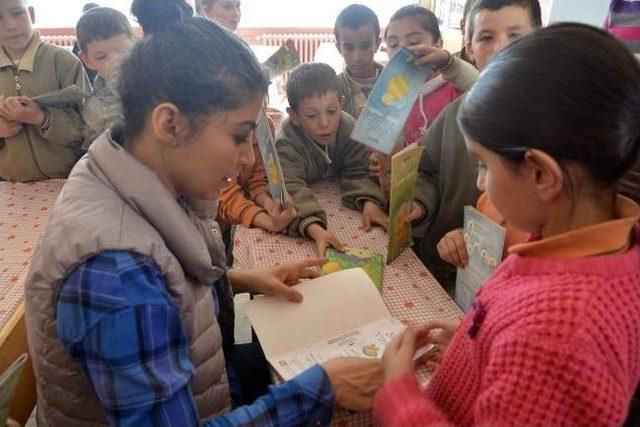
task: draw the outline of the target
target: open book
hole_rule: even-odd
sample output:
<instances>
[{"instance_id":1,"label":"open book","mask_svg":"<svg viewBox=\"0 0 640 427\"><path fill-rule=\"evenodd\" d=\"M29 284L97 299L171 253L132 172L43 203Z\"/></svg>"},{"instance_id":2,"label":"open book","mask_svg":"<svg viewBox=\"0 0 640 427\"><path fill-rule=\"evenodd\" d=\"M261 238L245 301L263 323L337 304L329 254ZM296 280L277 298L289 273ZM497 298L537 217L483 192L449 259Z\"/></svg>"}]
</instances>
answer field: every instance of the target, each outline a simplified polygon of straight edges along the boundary
<instances>
[{"instance_id":1,"label":"open book","mask_svg":"<svg viewBox=\"0 0 640 427\"><path fill-rule=\"evenodd\" d=\"M291 70L300 64L300 59L298 53L292 40L287 40L276 52L263 63L263 66L266 70L271 80Z\"/></svg>"},{"instance_id":2,"label":"open book","mask_svg":"<svg viewBox=\"0 0 640 427\"><path fill-rule=\"evenodd\" d=\"M394 55L377 80L351 134L351 138L385 154L391 154L414 104L419 95L424 81L432 67L428 65L417 66L407 59L412 55L407 48L403 48Z\"/></svg>"},{"instance_id":3,"label":"open book","mask_svg":"<svg viewBox=\"0 0 640 427\"><path fill-rule=\"evenodd\" d=\"M403 324L392 318L373 282L360 267L341 271L303 282L295 287L304 295L304 301L298 304L287 301L284 297L272 296L260 296L248 303L247 314L259 339L267 359L279 375L285 380L290 379L316 364L340 357L360 357L381 358L384 350L394 334L404 329Z\"/></svg>"},{"instance_id":4,"label":"open book","mask_svg":"<svg viewBox=\"0 0 640 427\"><path fill-rule=\"evenodd\" d=\"M391 176L390 185L389 220L387 264L392 263L402 252L406 248L412 244L412 230L409 216L412 210L418 176L418 168L424 148L416 144L412 144L393 156L391 160Z\"/></svg>"},{"instance_id":5,"label":"open book","mask_svg":"<svg viewBox=\"0 0 640 427\"><path fill-rule=\"evenodd\" d=\"M53 107L68 104L77 103L91 96L91 94L81 89L74 84L63 89L52 91L34 97L31 99L41 107Z\"/></svg>"},{"instance_id":6,"label":"open book","mask_svg":"<svg viewBox=\"0 0 640 427\"><path fill-rule=\"evenodd\" d=\"M12 363L0 377L0 426L5 426L8 418L12 402L16 389L19 380L23 369L28 357L26 353L23 353L16 361Z\"/></svg>"}]
</instances>

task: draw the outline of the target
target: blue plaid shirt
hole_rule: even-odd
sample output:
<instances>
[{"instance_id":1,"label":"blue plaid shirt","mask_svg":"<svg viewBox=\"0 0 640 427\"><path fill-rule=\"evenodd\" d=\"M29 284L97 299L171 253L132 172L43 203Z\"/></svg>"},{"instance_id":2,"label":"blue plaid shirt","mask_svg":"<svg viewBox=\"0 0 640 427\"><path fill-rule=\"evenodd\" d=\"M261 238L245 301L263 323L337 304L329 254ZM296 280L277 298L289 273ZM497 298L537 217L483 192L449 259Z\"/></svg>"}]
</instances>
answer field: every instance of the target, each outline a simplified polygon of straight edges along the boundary
<instances>
[{"instance_id":1,"label":"blue plaid shirt","mask_svg":"<svg viewBox=\"0 0 640 427\"><path fill-rule=\"evenodd\" d=\"M126 426L198 426L198 414L190 388L194 367L188 357L186 334L177 310L170 302L163 276L151 259L137 254L121 251L107 251L90 259L75 269L62 285L57 308L59 337L71 356L80 361L111 424ZM204 426L271 425L276 426L328 424L333 414L334 391L322 366L315 366L292 380L278 386L270 386L268 394L256 400L253 404L240 407L222 416L207 421Z\"/></svg>"}]
</instances>

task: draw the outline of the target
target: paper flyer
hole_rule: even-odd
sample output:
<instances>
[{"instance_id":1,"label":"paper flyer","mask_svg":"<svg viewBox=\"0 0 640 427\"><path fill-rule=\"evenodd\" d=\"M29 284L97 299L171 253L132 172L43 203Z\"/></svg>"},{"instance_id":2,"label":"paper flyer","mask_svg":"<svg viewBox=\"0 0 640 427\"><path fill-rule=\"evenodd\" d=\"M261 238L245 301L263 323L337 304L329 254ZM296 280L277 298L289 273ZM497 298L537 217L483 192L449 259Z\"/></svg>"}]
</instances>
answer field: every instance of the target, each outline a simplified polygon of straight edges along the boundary
<instances>
[{"instance_id":1,"label":"paper flyer","mask_svg":"<svg viewBox=\"0 0 640 427\"><path fill-rule=\"evenodd\" d=\"M418 168L424 148L416 144L412 144L392 157L391 162L391 168L388 239L387 264L391 263L401 254L404 249L412 245L410 215L413 205L416 184L418 177Z\"/></svg>"},{"instance_id":2,"label":"paper flyer","mask_svg":"<svg viewBox=\"0 0 640 427\"><path fill-rule=\"evenodd\" d=\"M23 353L15 362L14 361L0 377L0 426L5 426L9 413L18 382L25 364L28 357L26 353Z\"/></svg>"},{"instance_id":3,"label":"paper flyer","mask_svg":"<svg viewBox=\"0 0 640 427\"><path fill-rule=\"evenodd\" d=\"M256 131L258 143L268 181L268 190L274 202L283 206L285 201L285 185L281 165L276 149L275 142L271 133L264 110L260 115L258 121Z\"/></svg>"},{"instance_id":4,"label":"paper flyer","mask_svg":"<svg viewBox=\"0 0 640 427\"><path fill-rule=\"evenodd\" d=\"M263 63L263 67L267 70L270 80L272 80L300 65L300 59L298 53L292 40L287 40L276 52Z\"/></svg>"},{"instance_id":5,"label":"paper flyer","mask_svg":"<svg viewBox=\"0 0 640 427\"><path fill-rule=\"evenodd\" d=\"M456 278L455 301L463 312L467 312L472 303L478 289L490 276L501 261L505 239L506 230L471 206L464 206L464 236L468 257L468 264L464 269L458 268Z\"/></svg>"},{"instance_id":6,"label":"paper flyer","mask_svg":"<svg viewBox=\"0 0 640 427\"><path fill-rule=\"evenodd\" d=\"M81 89L74 84L63 89L49 92L34 97L31 99L41 107L53 107L68 104L77 103L91 96L91 94Z\"/></svg>"},{"instance_id":7,"label":"paper flyer","mask_svg":"<svg viewBox=\"0 0 640 427\"><path fill-rule=\"evenodd\" d=\"M384 263L382 254L374 254L372 251L360 248L347 248L345 252L340 252L329 246L326 253L327 263L322 266L321 270L322 274L328 274L352 268L360 267L364 270L374 283L379 292L382 292L382 283Z\"/></svg>"},{"instance_id":8,"label":"paper flyer","mask_svg":"<svg viewBox=\"0 0 640 427\"><path fill-rule=\"evenodd\" d=\"M405 327L392 318L380 294L372 281L362 268L354 268L322 276L296 284L296 289L302 293L304 300L300 303L293 303L280 296L258 296L247 304L247 314L258 337L267 359L273 367L285 380L302 372L316 363L345 355L367 357L381 357L384 348L394 334Z\"/></svg>"},{"instance_id":9,"label":"paper flyer","mask_svg":"<svg viewBox=\"0 0 640 427\"><path fill-rule=\"evenodd\" d=\"M408 59L411 54L407 48L401 48L392 58L379 77L351 134L351 138L385 154L391 154L395 144L403 129L406 120L420 92L425 79L432 67L428 65L418 66Z\"/></svg>"},{"instance_id":10,"label":"paper flyer","mask_svg":"<svg viewBox=\"0 0 640 427\"><path fill-rule=\"evenodd\" d=\"M386 347L396 333L400 332L405 328L403 324L392 318L386 318L381 320L327 339L305 348L277 356L271 362L278 373L285 381L290 379L316 364L320 364L339 357L352 357L381 358Z\"/></svg>"}]
</instances>

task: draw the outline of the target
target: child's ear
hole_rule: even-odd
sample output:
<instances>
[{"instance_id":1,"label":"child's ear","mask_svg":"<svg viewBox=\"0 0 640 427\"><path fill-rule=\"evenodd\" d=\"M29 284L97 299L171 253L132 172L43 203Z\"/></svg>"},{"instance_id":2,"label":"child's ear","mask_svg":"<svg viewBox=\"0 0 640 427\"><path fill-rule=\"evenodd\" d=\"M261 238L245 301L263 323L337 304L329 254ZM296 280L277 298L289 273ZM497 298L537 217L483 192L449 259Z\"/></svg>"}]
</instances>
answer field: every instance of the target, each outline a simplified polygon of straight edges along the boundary
<instances>
[{"instance_id":1,"label":"child's ear","mask_svg":"<svg viewBox=\"0 0 640 427\"><path fill-rule=\"evenodd\" d=\"M442 49L443 47L443 39L441 38L436 42L435 47L437 47L438 49Z\"/></svg>"},{"instance_id":2,"label":"child's ear","mask_svg":"<svg viewBox=\"0 0 640 427\"><path fill-rule=\"evenodd\" d=\"M78 55L79 57L85 65L85 66L94 71L95 71L95 68L91 60L87 54L83 51L79 51Z\"/></svg>"},{"instance_id":3,"label":"child's ear","mask_svg":"<svg viewBox=\"0 0 640 427\"><path fill-rule=\"evenodd\" d=\"M525 153L524 167L538 197L543 202L549 202L555 199L564 190L565 182L565 177L562 169L559 163L552 157L543 151L535 149L531 149Z\"/></svg>"},{"instance_id":4,"label":"child's ear","mask_svg":"<svg viewBox=\"0 0 640 427\"><path fill-rule=\"evenodd\" d=\"M475 59L473 51L472 46L471 40L465 39L465 49L468 57L475 65Z\"/></svg>"},{"instance_id":5,"label":"child's ear","mask_svg":"<svg viewBox=\"0 0 640 427\"><path fill-rule=\"evenodd\" d=\"M36 20L35 14L35 10L33 6L29 6L28 8L29 14L31 21L32 24L35 24Z\"/></svg>"},{"instance_id":6,"label":"child's ear","mask_svg":"<svg viewBox=\"0 0 640 427\"><path fill-rule=\"evenodd\" d=\"M300 124L300 122L298 116L294 110L292 108L288 107L287 106L286 111L291 121L294 125L299 126Z\"/></svg>"}]
</instances>

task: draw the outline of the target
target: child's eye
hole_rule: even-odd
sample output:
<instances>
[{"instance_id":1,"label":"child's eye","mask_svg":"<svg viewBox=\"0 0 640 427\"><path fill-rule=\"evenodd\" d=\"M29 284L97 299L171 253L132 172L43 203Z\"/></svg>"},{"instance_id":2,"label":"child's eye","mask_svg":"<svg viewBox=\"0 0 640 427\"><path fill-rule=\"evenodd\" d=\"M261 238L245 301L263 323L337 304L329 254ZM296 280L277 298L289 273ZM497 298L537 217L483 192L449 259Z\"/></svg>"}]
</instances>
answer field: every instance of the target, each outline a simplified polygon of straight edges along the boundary
<instances>
[{"instance_id":1,"label":"child's eye","mask_svg":"<svg viewBox=\"0 0 640 427\"><path fill-rule=\"evenodd\" d=\"M312 114L304 116L308 119L314 119L318 116L315 114Z\"/></svg>"},{"instance_id":2,"label":"child's eye","mask_svg":"<svg viewBox=\"0 0 640 427\"><path fill-rule=\"evenodd\" d=\"M512 40L518 39L522 37L522 35L518 33L513 33L509 35L509 38Z\"/></svg>"},{"instance_id":3,"label":"child's eye","mask_svg":"<svg viewBox=\"0 0 640 427\"><path fill-rule=\"evenodd\" d=\"M331 109L326 111L328 112L328 113L332 115L337 113L338 110L336 109Z\"/></svg>"},{"instance_id":4,"label":"child's eye","mask_svg":"<svg viewBox=\"0 0 640 427\"><path fill-rule=\"evenodd\" d=\"M18 17L22 15L23 13L23 11L14 11L16 12L12 12L11 15L13 17Z\"/></svg>"},{"instance_id":5,"label":"child's eye","mask_svg":"<svg viewBox=\"0 0 640 427\"><path fill-rule=\"evenodd\" d=\"M234 140L236 144L240 145L246 142L250 139L251 133L251 132L243 134L234 136Z\"/></svg>"},{"instance_id":6,"label":"child's eye","mask_svg":"<svg viewBox=\"0 0 640 427\"><path fill-rule=\"evenodd\" d=\"M483 36L481 37L480 37L479 41L482 42L486 42L491 40L491 36Z\"/></svg>"}]
</instances>

